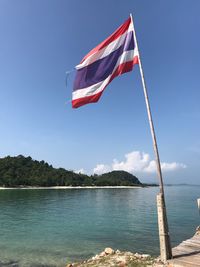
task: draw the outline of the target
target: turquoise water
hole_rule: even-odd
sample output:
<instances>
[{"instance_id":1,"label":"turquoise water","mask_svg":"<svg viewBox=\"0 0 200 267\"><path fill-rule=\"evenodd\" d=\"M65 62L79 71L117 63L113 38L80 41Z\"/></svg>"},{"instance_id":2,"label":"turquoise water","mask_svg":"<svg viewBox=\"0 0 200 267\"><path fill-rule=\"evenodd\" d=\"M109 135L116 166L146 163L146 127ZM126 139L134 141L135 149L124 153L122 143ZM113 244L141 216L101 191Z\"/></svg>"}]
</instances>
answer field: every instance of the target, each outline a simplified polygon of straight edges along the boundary
<instances>
[{"instance_id":1,"label":"turquoise water","mask_svg":"<svg viewBox=\"0 0 200 267\"><path fill-rule=\"evenodd\" d=\"M67 262L86 258L98 253L108 246L115 249L126 250L148 253L155 255L159 254L159 249L156 208L156 195L159 188L138 188L136 189L87 189L29 190L0 190L0 266L65 266ZM172 245L176 245L182 240L192 236L197 225L200 224L200 218L197 208L196 200L200 195L200 186L168 186L166 189L166 197L168 216Z\"/></svg>"}]
</instances>

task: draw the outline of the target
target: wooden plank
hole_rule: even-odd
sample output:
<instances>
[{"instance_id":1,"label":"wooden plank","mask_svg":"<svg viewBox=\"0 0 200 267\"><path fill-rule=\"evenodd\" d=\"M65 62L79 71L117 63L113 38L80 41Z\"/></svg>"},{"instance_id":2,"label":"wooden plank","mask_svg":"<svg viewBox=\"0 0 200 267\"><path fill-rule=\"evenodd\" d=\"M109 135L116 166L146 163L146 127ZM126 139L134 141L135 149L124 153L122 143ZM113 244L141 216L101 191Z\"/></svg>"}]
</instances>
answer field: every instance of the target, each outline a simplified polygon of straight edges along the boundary
<instances>
[{"instance_id":1,"label":"wooden plank","mask_svg":"<svg viewBox=\"0 0 200 267\"><path fill-rule=\"evenodd\" d=\"M182 257L178 259L174 259L173 262L176 263L180 263L185 264L183 263L189 264L193 264L193 267L200 267L200 263L199 258L187 257Z\"/></svg>"},{"instance_id":2,"label":"wooden plank","mask_svg":"<svg viewBox=\"0 0 200 267\"><path fill-rule=\"evenodd\" d=\"M200 253L200 250L197 248L194 249L190 247L183 246L179 246L175 248L171 251L173 251L173 256L175 252L176 254L177 252L182 253L180 252L185 253L193 253L191 252L198 253L196 252Z\"/></svg>"},{"instance_id":3,"label":"wooden plank","mask_svg":"<svg viewBox=\"0 0 200 267\"><path fill-rule=\"evenodd\" d=\"M178 247L174 249L173 248L173 253L179 252L180 254L182 252L184 254L197 253L195 254L200 253L200 250L198 248L190 247L181 246L179 247Z\"/></svg>"},{"instance_id":4,"label":"wooden plank","mask_svg":"<svg viewBox=\"0 0 200 267\"><path fill-rule=\"evenodd\" d=\"M181 257L188 256L188 258L191 254L192 253L194 252L189 252L188 254L188 251L176 250L178 251L173 252L173 258Z\"/></svg>"},{"instance_id":5,"label":"wooden plank","mask_svg":"<svg viewBox=\"0 0 200 267\"><path fill-rule=\"evenodd\" d=\"M189 250L200 251L200 247L199 246L195 246L195 243L194 245L192 244L191 246L191 243L184 243L186 244L181 244L173 249L179 248L183 248L184 250L184 248Z\"/></svg>"},{"instance_id":6,"label":"wooden plank","mask_svg":"<svg viewBox=\"0 0 200 267\"><path fill-rule=\"evenodd\" d=\"M198 265L197 266L199 265L200 267L200 255L198 254L194 255L188 255L190 256L185 255L176 257L174 259L170 260L175 263L176 262L182 262L180 261L192 264L193 262L194 266Z\"/></svg>"},{"instance_id":7,"label":"wooden plank","mask_svg":"<svg viewBox=\"0 0 200 267\"><path fill-rule=\"evenodd\" d=\"M200 240L200 235L195 235L191 238L188 239L196 239Z\"/></svg>"},{"instance_id":8,"label":"wooden plank","mask_svg":"<svg viewBox=\"0 0 200 267\"><path fill-rule=\"evenodd\" d=\"M190 239L190 241L196 243L200 245L200 239Z\"/></svg>"},{"instance_id":9,"label":"wooden plank","mask_svg":"<svg viewBox=\"0 0 200 267\"><path fill-rule=\"evenodd\" d=\"M184 253L186 254L181 253L183 254L174 254L174 260L178 259L187 258L185 257L190 258L192 258L199 259L199 263L200 263L200 254L199 253L197 254L193 254L189 253L191 254Z\"/></svg>"},{"instance_id":10,"label":"wooden plank","mask_svg":"<svg viewBox=\"0 0 200 267\"><path fill-rule=\"evenodd\" d=\"M189 240L195 239L196 240L200 240L200 235L194 235L193 237L188 239Z\"/></svg>"},{"instance_id":11,"label":"wooden plank","mask_svg":"<svg viewBox=\"0 0 200 267\"><path fill-rule=\"evenodd\" d=\"M199 267L200 266L197 262L197 264L193 262L191 263L190 263L183 261L175 261L172 263L170 263L170 266L177 267Z\"/></svg>"},{"instance_id":12,"label":"wooden plank","mask_svg":"<svg viewBox=\"0 0 200 267\"><path fill-rule=\"evenodd\" d=\"M173 259L176 260L181 260L185 261L196 262L200 264L200 256L198 255L189 255L191 256L184 255L186 256L181 256Z\"/></svg>"},{"instance_id":13,"label":"wooden plank","mask_svg":"<svg viewBox=\"0 0 200 267\"><path fill-rule=\"evenodd\" d=\"M194 235L193 237L184 241L177 246L172 249L174 258L171 260L167 262L169 262L169 266L178 267L200 267L200 235Z\"/></svg>"},{"instance_id":14,"label":"wooden plank","mask_svg":"<svg viewBox=\"0 0 200 267\"><path fill-rule=\"evenodd\" d=\"M194 263L190 264L192 263L180 262L173 262L173 266L171 262L170 264L170 267L172 266L175 267L200 267L198 265L194 265Z\"/></svg>"},{"instance_id":15,"label":"wooden plank","mask_svg":"<svg viewBox=\"0 0 200 267\"><path fill-rule=\"evenodd\" d=\"M194 242L188 241L184 241L183 244L187 246L198 248L200 249L200 244Z\"/></svg>"},{"instance_id":16,"label":"wooden plank","mask_svg":"<svg viewBox=\"0 0 200 267\"><path fill-rule=\"evenodd\" d=\"M188 240L195 240L196 242L200 242L200 237L196 236L194 236L190 239Z\"/></svg>"}]
</instances>

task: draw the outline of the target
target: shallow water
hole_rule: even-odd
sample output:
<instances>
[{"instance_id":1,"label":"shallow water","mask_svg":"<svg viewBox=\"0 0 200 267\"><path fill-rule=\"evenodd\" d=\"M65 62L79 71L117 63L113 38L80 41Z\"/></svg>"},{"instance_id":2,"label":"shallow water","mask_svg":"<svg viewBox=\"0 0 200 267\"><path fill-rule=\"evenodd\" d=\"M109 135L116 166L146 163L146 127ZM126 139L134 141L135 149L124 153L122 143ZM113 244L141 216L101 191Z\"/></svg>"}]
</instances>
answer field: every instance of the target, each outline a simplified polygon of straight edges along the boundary
<instances>
[{"instance_id":1,"label":"shallow water","mask_svg":"<svg viewBox=\"0 0 200 267\"><path fill-rule=\"evenodd\" d=\"M67 262L86 258L98 253L108 246L115 249L126 250L148 253L155 255L159 254L159 249L156 208L156 195L159 188L135 188L133 189L88 189L66 190L54 189L38 190L34 189L24 190L0 190L0 266L65 266ZM171 240L173 246L177 244L181 241L192 236L197 225L200 224L200 217L198 213L196 200L200 195L200 186L166 186L166 199Z\"/></svg>"}]
</instances>

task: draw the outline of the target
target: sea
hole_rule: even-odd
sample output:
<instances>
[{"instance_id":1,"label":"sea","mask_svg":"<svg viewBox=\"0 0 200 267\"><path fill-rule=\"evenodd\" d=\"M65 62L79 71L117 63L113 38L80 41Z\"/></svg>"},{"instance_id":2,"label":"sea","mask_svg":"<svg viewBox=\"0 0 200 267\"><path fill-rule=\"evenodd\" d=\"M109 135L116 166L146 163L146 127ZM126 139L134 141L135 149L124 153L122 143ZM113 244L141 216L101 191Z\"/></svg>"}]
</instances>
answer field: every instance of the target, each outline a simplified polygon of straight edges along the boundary
<instances>
[{"instance_id":1,"label":"sea","mask_svg":"<svg viewBox=\"0 0 200 267\"><path fill-rule=\"evenodd\" d=\"M86 259L99 253L107 247L111 247L123 251L129 251L141 253L147 253L155 256L159 254L159 245L156 202L156 196L159 191L159 187L150 187L146 188L132 188L80 189L12 189L0 190L0 266L24 267L65 266L67 263ZM200 196L200 186L178 185L180 186L165 186L166 202L170 236L173 247L182 241L192 236L195 232L196 227L200 224L200 218L197 206L197 200Z\"/></svg>"}]
</instances>

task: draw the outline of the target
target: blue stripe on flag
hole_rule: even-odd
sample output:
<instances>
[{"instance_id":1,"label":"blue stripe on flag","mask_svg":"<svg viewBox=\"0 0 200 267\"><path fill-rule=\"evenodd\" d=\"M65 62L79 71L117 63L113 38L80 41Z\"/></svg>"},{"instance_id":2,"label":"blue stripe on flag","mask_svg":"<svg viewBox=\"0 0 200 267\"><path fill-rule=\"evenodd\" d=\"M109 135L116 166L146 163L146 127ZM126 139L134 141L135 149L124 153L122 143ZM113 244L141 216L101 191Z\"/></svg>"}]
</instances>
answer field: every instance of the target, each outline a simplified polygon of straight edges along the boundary
<instances>
[{"instance_id":1,"label":"blue stripe on flag","mask_svg":"<svg viewBox=\"0 0 200 267\"><path fill-rule=\"evenodd\" d=\"M112 52L107 56L94 62L91 64L78 70L77 71L74 84L74 91L76 90L85 88L102 81L106 79L113 71L115 67L119 57L126 51L132 50L134 49L134 45L133 32L129 32L123 44L116 50Z\"/></svg>"}]
</instances>

